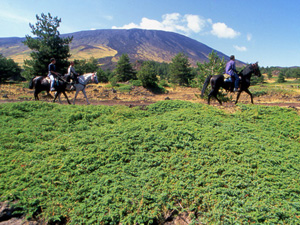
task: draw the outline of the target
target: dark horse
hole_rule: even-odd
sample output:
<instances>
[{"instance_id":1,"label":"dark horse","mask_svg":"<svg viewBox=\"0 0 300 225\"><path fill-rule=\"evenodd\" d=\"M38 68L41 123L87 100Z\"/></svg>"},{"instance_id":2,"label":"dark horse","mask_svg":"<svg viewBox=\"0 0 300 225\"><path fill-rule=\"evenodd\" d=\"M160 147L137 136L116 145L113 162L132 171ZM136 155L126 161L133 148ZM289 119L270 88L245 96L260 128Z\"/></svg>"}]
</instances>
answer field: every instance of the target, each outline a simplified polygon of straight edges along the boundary
<instances>
[{"instance_id":1,"label":"dark horse","mask_svg":"<svg viewBox=\"0 0 300 225\"><path fill-rule=\"evenodd\" d=\"M35 100L39 100L38 94L42 91L46 91L49 96L50 94L49 95L50 87L50 79L47 78L42 76L37 76L33 78L32 78L29 84L29 89L35 89L34 94ZM60 96L62 92L63 93L67 100L69 104L71 104L65 92L71 86L69 82L70 80L70 76L68 75L63 75L65 76L61 76L57 79L55 79L54 86L56 93L53 101L54 103L57 97L58 97L61 104Z\"/></svg>"},{"instance_id":2,"label":"dark horse","mask_svg":"<svg viewBox=\"0 0 300 225\"><path fill-rule=\"evenodd\" d=\"M201 97L203 97L205 91L210 82L212 89L208 96L208 104L210 104L210 99L212 96L216 98L220 104L222 106L222 102L218 99L217 95L221 87L228 91L232 92L232 88L233 86L232 82L226 82L223 75L217 75L213 76L209 75L206 79L203 86L201 94ZM253 97L250 91L249 92L250 81L252 73L259 77L261 76L261 73L258 66L258 63L254 63L256 64L251 64L246 66L238 75L240 76L240 83L239 85L240 89L238 92L235 103L236 105L240 96L241 92L245 91L246 93L250 95L251 99L251 103L253 104Z\"/></svg>"}]
</instances>

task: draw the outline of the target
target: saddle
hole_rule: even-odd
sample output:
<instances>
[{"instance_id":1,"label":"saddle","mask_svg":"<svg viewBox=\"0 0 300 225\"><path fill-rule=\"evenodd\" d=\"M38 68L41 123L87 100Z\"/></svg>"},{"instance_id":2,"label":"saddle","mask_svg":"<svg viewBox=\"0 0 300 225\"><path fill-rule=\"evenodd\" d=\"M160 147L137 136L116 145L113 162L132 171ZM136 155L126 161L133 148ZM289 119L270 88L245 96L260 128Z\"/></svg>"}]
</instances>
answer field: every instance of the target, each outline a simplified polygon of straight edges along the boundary
<instances>
[{"instance_id":1,"label":"saddle","mask_svg":"<svg viewBox=\"0 0 300 225\"><path fill-rule=\"evenodd\" d=\"M231 76L229 74L225 74L223 75L224 77L224 81L227 82L232 82Z\"/></svg>"},{"instance_id":2,"label":"saddle","mask_svg":"<svg viewBox=\"0 0 300 225\"><path fill-rule=\"evenodd\" d=\"M224 82L228 83L230 93L231 92L235 91L234 90L235 77L233 76L228 75L230 74L226 74L222 75L224 76Z\"/></svg>"}]
</instances>

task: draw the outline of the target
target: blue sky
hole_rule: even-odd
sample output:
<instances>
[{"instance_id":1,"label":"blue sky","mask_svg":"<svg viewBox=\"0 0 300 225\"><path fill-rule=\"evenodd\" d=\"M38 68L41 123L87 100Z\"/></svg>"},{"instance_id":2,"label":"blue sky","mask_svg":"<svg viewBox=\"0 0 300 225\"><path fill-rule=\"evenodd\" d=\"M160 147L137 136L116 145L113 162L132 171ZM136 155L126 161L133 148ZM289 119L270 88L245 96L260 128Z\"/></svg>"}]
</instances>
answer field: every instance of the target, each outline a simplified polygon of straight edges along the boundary
<instances>
[{"instance_id":1,"label":"blue sky","mask_svg":"<svg viewBox=\"0 0 300 225\"><path fill-rule=\"evenodd\" d=\"M127 29L134 28L167 30L182 34L201 42L227 55L235 55L237 59L249 63L258 61L260 66L300 66L300 0L294 0L223 0L122 0L47 0L0 0L0 37L23 37L32 33L28 23L35 23L37 14L50 12L52 16L56 16L62 19L59 31L63 34L84 30L99 29L118 29L123 28Z\"/></svg>"}]
</instances>

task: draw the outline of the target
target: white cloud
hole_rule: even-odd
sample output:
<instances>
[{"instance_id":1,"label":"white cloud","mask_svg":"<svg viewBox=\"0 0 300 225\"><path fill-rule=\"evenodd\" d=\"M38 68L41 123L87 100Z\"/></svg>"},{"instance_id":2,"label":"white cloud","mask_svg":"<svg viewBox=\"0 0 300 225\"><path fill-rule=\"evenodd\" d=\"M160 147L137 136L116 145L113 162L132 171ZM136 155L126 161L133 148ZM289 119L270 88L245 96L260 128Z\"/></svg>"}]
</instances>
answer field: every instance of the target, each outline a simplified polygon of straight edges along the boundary
<instances>
[{"instance_id":1,"label":"white cloud","mask_svg":"<svg viewBox=\"0 0 300 225\"><path fill-rule=\"evenodd\" d=\"M113 16L108 15L104 15L106 16L103 16L103 18L110 21L113 20Z\"/></svg>"},{"instance_id":2,"label":"white cloud","mask_svg":"<svg viewBox=\"0 0 300 225\"><path fill-rule=\"evenodd\" d=\"M162 30L182 33L187 34L194 33L198 33L202 31L208 22L207 20L201 18L197 15L192 15L188 14L183 16L178 13L174 13L170 14L166 14L162 16L162 21L155 20L146 18L144 17L139 24L131 23L125 25L121 27L118 27L114 26L111 28L116 29L130 29L134 28L147 29Z\"/></svg>"},{"instance_id":3,"label":"white cloud","mask_svg":"<svg viewBox=\"0 0 300 225\"><path fill-rule=\"evenodd\" d=\"M135 28L144 29L160 30L169 31L180 33L187 35L203 33L201 34L208 34L208 30L210 26L211 28L210 34L214 35L220 38L234 38L240 35L240 32L236 31L228 26L224 23L218 22L220 23L215 23L210 19L205 19L198 15L187 14L183 15L176 13L172 13L170 14L164 14L161 21L147 18L145 17L142 18L139 24L134 23L130 23L120 27L114 26L113 25L112 29L131 29ZM251 38L248 34L247 39Z\"/></svg>"},{"instance_id":4,"label":"white cloud","mask_svg":"<svg viewBox=\"0 0 300 225\"><path fill-rule=\"evenodd\" d=\"M223 23L217 22L219 23L215 23L212 25L212 29L211 33L216 36L220 38L234 38L240 35L240 33L227 26L225 23Z\"/></svg>"},{"instance_id":5,"label":"white cloud","mask_svg":"<svg viewBox=\"0 0 300 225\"><path fill-rule=\"evenodd\" d=\"M203 30L206 25L207 21L204 21L206 20L200 18L199 16L195 15L185 15L185 18L187 22L187 27L192 31L196 33L197 33Z\"/></svg>"},{"instance_id":6,"label":"white cloud","mask_svg":"<svg viewBox=\"0 0 300 225\"><path fill-rule=\"evenodd\" d=\"M247 48L244 46L240 46L234 45L233 47L238 51L242 52L247 51Z\"/></svg>"},{"instance_id":7,"label":"white cloud","mask_svg":"<svg viewBox=\"0 0 300 225\"><path fill-rule=\"evenodd\" d=\"M248 33L247 36L247 40L250 41L252 40L252 34Z\"/></svg>"},{"instance_id":8,"label":"white cloud","mask_svg":"<svg viewBox=\"0 0 300 225\"><path fill-rule=\"evenodd\" d=\"M33 21L30 20L30 19L23 16L21 16L15 13L9 12L11 11L1 9L0 12L0 18L1 18L8 21L12 21L16 23L24 23L28 24Z\"/></svg>"}]
</instances>

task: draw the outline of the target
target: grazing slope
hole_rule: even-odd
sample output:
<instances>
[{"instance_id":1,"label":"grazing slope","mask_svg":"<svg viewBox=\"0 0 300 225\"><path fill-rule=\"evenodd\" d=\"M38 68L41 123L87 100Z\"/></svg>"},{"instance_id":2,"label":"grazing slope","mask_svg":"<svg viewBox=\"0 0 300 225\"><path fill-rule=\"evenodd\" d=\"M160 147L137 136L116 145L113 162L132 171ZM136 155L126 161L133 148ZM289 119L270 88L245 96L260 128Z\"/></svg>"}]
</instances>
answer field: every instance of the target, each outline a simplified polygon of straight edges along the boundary
<instances>
[{"instance_id":1,"label":"grazing slope","mask_svg":"<svg viewBox=\"0 0 300 225\"><path fill-rule=\"evenodd\" d=\"M81 59L87 59L93 56L95 58L100 59L99 62L105 65L114 64L122 54L127 53L132 61L141 60L151 60L159 62L170 62L175 55L181 52L187 54L190 60L191 64L195 66L197 62L202 62L207 61L208 55L213 49L200 42L179 34L171 32L152 30L130 29L132 30L115 30L110 29L106 30L84 31L61 35L64 37L69 36L73 36L74 38L70 46L71 48L72 58ZM29 56L30 51L22 44L23 38L0 38L0 52L5 56L13 58L20 63L24 59ZM228 61L228 56L215 50L221 58L223 57Z\"/></svg>"},{"instance_id":2,"label":"grazing slope","mask_svg":"<svg viewBox=\"0 0 300 225\"><path fill-rule=\"evenodd\" d=\"M299 224L300 210L300 177L299 134L300 120L299 115L293 110L276 107L267 107L251 105L240 105L238 111L230 115L211 106L178 101L164 101L148 106L147 111L118 106L113 107L101 106L68 106L37 102L9 103L0 105L0 122L1 126L0 143L0 201L8 200L17 203L29 217L41 218L51 222L66 221L70 224L161 224L184 211L189 212L187 220L199 224Z\"/></svg>"}]
</instances>

